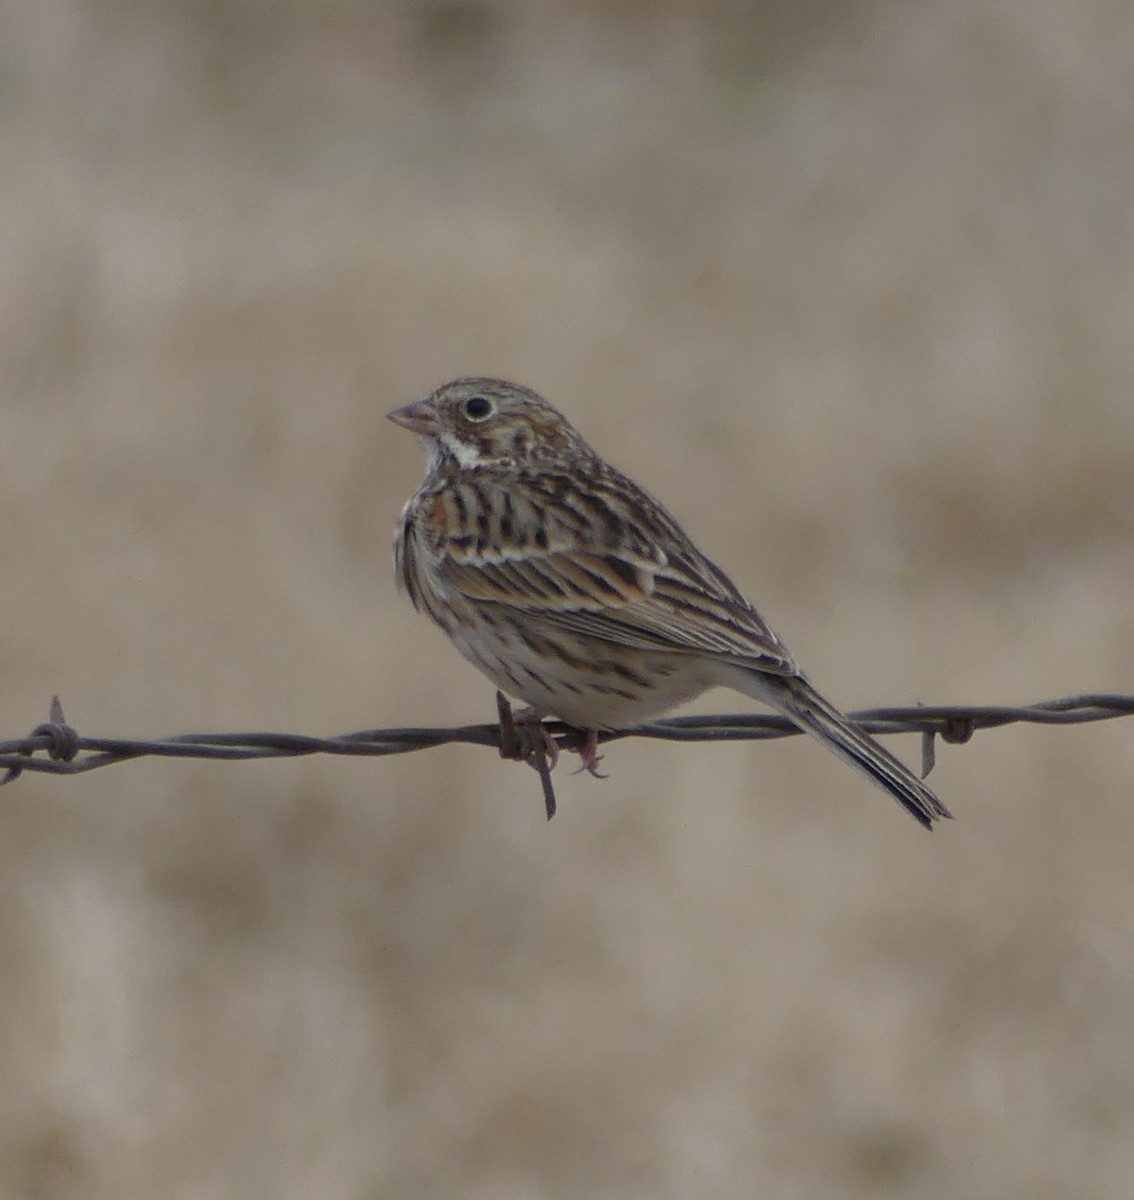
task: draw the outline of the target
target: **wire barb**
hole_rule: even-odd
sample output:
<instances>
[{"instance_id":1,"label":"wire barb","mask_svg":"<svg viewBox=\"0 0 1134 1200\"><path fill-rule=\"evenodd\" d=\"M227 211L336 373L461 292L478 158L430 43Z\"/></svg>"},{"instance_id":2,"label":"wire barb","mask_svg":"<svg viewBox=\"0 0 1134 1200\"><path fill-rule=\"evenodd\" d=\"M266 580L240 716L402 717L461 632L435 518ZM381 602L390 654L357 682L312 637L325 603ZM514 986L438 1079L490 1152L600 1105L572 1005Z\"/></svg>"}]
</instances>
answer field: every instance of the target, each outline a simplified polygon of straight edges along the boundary
<instances>
[{"instance_id":1,"label":"wire barb","mask_svg":"<svg viewBox=\"0 0 1134 1200\"><path fill-rule=\"evenodd\" d=\"M29 758L38 749L45 749L52 761L70 763L76 756L80 748L79 734L66 723L59 695L54 695L49 708L49 721L36 727L29 737L22 742L17 752ZM9 765L4 775L0 780L1 787L17 779L26 764L16 762Z\"/></svg>"},{"instance_id":2,"label":"wire barb","mask_svg":"<svg viewBox=\"0 0 1134 1200\"><path fill-rule=\"evenodd\" d=\"M497 689L496 702L499 720L500 756L506 759L526 762L536 770L540 777L547 818L549 822L558 810L551 774L558 761L560 746L539 719L515 719L510 701Z\"/></svg>"},{"instance_id":3,"label":"wire barb","mask_svg":"<svg viewBox=\"0 0 1134 1200\"><path fill-rule=\"evenodd\" d=\"M529 722L514 719L506 698L498 697L499 723L448 728L402 728L366 730L329 737L264 732L183 734L156 741L84 737L65 721L59 697L51 701L48 722L36 726L27 738L0 741L0 785L10 783L26 771L70 776L139 757L189 758L232 761L326 754L352 756L385 756L451 744L483 745L495 748L502 756L527 761L539 772L548 819L557 811L550 774L559 750L579 750L586 733L557 721ZM870 735L918 731L922 736L922 774L927 775L934 765L936 737L954 745L969 741L976 731L1015 723L1078 724L1134 715L1134 696L1100 693L1049 700L1026 706L925 706L876 708L849 713L850 718ZM709 742L772 739L800 733L790 719L774 714L743 713L670 718L625 730L598 733L598 744L633 737L672 741Z\"/></svg>"}]
</instances>

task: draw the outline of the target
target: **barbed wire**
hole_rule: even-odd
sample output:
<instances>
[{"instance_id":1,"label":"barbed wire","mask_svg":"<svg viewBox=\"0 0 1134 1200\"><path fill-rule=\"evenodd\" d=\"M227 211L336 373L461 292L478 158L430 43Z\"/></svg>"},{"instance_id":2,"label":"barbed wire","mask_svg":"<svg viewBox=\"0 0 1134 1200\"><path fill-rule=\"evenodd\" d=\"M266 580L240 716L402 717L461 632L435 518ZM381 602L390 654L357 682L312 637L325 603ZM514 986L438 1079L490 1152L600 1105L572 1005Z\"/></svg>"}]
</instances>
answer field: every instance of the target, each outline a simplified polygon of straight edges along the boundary
<instances>
[{"instance_id":1,"label":"barbed wire","mask_svg":"<svg viewBox=\"0 0 1134 1200\"><path fill-rule=\"evenodd\" d=\"M0 741L0 786L13 782L24 770L68 776L144 757L235 761L315 755L378 756L406 753L449 744L481 745L496 748L503 757L528 761L539 772L548 819L557 809L550 775L560 750L579 751L586 741L584 732L554 720L532 726L513 721L508 700L498 694L500 723L463 726L374 729L327 737L269 732L181 734L158 740L85 737L66 722L58 695L52 699L48 721L39 725L25 738ZM936 738L955 744L967 742L976 731L1015 723L1078 724L1134 715L1134 696L1102 693L1060 698L1023 706L965 706L951 705L871 708L847 714L858 725L871 734L921 733L923 777L934 768ZM739 713L668 718L624 730L597 734L599 744L632 737L689 742L764 740L796 735L801 731L788 719L775 714Z\"/></svg>"}]
</instances>

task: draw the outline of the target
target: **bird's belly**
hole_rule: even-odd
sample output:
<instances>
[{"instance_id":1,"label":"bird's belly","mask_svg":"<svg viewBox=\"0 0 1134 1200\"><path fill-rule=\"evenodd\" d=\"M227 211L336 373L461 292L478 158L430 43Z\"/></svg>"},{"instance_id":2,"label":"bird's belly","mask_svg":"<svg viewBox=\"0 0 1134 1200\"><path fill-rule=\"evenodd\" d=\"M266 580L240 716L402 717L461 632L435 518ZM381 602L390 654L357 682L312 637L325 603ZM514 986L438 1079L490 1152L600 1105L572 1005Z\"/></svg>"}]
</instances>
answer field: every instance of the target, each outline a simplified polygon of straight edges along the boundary
<instances>
[{"instance_id":1,"label":"bird's belly","mask_svg":"<svg viewBox=\"0 0 1134 1200\"><path fill-rule=\"evenodd\" d=\"M453 638L461 654L505 693L580 728L619 729L641 723L701 694L715 683L692 656L642 652L583 637L478 625L477 629L462 628Z\"/></svg>"}]
</instances>

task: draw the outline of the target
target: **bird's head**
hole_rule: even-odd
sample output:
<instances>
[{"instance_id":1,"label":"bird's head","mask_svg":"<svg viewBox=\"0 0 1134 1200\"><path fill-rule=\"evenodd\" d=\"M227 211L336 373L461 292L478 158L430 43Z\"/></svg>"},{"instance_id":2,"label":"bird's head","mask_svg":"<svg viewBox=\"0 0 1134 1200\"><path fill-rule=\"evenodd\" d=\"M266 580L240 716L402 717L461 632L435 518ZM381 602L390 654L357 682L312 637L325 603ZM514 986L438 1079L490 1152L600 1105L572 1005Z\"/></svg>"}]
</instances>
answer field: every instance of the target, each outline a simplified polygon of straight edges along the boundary
<instances>
[{"instance_id":1,"label":"bird's head","mask_svg":"<svg viewBox=\"0 0 1134 1200\"><path fill-rule=\"evenodd\" d=\"M488 465L505 466L555 462L592 453L578 433L558 410L531 389L498 379L482 377L466 377L444 384L426 397L389 413L389 419L419 435L426 448L431 469L451 464L465 471Z\"/></svg>"}]
</instances>

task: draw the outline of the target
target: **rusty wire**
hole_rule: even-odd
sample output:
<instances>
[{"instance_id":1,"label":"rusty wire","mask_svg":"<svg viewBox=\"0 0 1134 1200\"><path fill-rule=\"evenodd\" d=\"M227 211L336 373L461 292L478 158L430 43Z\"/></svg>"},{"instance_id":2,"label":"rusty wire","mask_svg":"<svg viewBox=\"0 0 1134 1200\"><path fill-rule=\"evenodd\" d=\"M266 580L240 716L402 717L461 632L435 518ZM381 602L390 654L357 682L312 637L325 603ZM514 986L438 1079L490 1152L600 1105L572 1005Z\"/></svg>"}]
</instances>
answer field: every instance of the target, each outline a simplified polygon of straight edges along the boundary
<instances>
[{"instance_id":1,"label":"rusty wire","mask_svg":"<svg viewBox=\"0 0 1134 1200\"><path fill-rule=\"evenodd\" d=\"M544 743L525 741L501 707L502 723L461 726L362 730L331 737L265 732L237 733L193 733L152 740L82 736L66 722L58 696L52 699L48 721L39 725L25 738L0 741L0 785L13 781L24 771L71 775L143 757L237 760L298 757L316 754L380 756L410 752L448 744L485 745L496 749L505 757L526 759L539 771L548 817L556 811L550 773L558 749L577 750L582 743L582 732L560 722L546 721ZM975 731L1016 723L1077 724L1134 715L1134 695L1087 694L1019 706L929 706L872 708L848 714L860 727L874 735L916 731L922 735L922 775L933 768L936 737L953 744L967 742ZM786 718L772 714L744 713L670 718L624 730L599 734L599 743L634 737L676 741L709 741L761 740L795 735L801 731Z\"/></svg>"}]
</instances>

